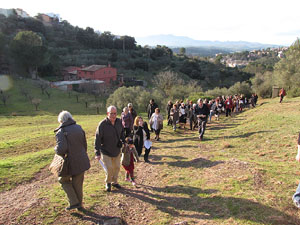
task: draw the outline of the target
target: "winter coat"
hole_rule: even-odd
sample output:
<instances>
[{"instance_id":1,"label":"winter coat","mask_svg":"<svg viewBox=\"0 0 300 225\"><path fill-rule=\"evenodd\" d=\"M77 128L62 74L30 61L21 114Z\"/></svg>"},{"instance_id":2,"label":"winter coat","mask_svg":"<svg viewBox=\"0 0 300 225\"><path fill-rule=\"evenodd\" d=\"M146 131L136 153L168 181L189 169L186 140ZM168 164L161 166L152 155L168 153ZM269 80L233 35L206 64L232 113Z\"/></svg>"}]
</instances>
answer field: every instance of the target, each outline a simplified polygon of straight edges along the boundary
<instances>
[{"instance_id":1,"label":"winter coat","mask_svg":"<svg viewBox=\"0 0 300 225\"><path fill-rule=\"evenodd\" d=\"M133 141L137 151L140 152L141 152L144 146L144 141L150 139L150 134L148 126L146 122L145 123L144 121L143 126L134 126L133 129ZM144 136L144 132L145 134L147 136Z\"/></svg>"},{"instance_id":2,"label":"winter coat","mask_svg":"<svg viewBox=\"0 0 300 225\"><path fill-rule=\"evenodd\" d=\"M125 166L129 166L130 165L130 161L131 153L133 153L134 160L137 162L139 161L139 157L137 152L135 148L135 147L130 148L128 144L127 145L126 143L122 149L121 164Z\"/></svg>"},{"instance_id":3,"label":"winter coat","mask_svg":"<svg viewBox=\"0 0 300 225\"><path fill-rule=\"evenodd\" d=\"M120 141L124 143L125 140L124 135L124 129L122 125L121 119L117 118L116 118L114 126L107 117L100 122L98 128L97 126L95 141L95 153L97 157L101 154L99 153L106 155L110 157L116 157L120 154L121 148L123 146L119 146Z\"/></svg>"},{"instance_id":4,"label":"winter coat","mask_svg":"<svg viewBox=\"0 0 300 225\"><path fill-rule=\"evenodd\" d=\"M148 119L149 118L150 119L153 113L154 114L155 113L155 109L158 108L158 105L155 103L151 104L149 104L147 108Z\"/></svg>"},{"instance_id":5,"label":"winter coat","mask_svg":"<svg viewBox=\"0 0 300 225\"><path fill-rule=\"evenodd\" d=\"M157 121L157 126L158 124L157 130L159 130L163 129L163 116L160 114L158 114ZM154 119L157 114L153 113L149 121L150 126L153 128L153 124L155 123Z\"/></svg>"},{"instance_id":6,"label":"winter coat","mask_svg":"<svg viewBox=\"0 0 300 225\"><path fill-rule=\"evenodd\" d=\"M89 169L90 167L90 163L87 152L87 145L85 133L81 126L76 124L75 120L70 119L62 124L56 129L54 131L56 134L56 143L55 150L56 154L63 156L67 155L69 162L69 175L74 176L72 175L77 175Z\"/></svg>"},{"instance_id":7,"label":"winter coat","mask_svg":"<svg viewBox=\"0 0 300 225\"><path fill-rule=\"evenodd\" d=\"M170 111L170 115L172 119L173 123L173 124L177 124L176 123L179 119L179 110L177 109L172 108Z\"/></svg>"}]
</instances>

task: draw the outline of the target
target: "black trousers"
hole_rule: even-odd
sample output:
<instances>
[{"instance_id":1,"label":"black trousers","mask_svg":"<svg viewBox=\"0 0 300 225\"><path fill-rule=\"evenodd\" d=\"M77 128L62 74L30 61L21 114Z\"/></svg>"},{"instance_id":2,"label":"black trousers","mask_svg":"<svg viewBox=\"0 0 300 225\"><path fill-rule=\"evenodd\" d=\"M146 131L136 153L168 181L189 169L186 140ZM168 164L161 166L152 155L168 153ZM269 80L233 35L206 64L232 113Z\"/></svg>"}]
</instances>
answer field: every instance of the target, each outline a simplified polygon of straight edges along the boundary
<instances>
[{"instance_id":1,"label":"black trousers","mask_svg":"<svg viewBox=\"0 0 300 225\"><path fill-rule=\"evenodd\" d=\"M148 159L149 154L151 149L151 146L149 149L145 148L144 160L147 161Z\"/></svg>"}]
</instances>

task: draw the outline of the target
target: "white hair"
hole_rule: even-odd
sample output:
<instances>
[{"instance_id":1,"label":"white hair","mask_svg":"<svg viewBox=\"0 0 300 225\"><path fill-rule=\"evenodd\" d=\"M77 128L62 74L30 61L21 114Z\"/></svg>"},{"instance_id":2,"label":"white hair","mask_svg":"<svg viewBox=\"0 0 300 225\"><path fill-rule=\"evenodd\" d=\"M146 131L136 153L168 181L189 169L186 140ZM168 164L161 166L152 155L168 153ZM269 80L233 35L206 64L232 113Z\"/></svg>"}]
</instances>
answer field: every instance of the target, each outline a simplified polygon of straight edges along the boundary
<instances>
[{"instance_id":1,"label":"white hair","mask_svg":"<svg viewBox=\"0 0 300 225\"><path fill-rule=\"evenodd\" d=\"M128 103L128 107L132 107L134 105L132 103Z\"/></svg>"},{"instance_id":2,"label":"white hair","mask_svg":"<svg viewBox=\"0 0 300 225\"><path fill-rule=\"evenodd\" d=\"M115 106L112 105L107 108L107 112L111 112L112 109L118 110L117 109Z\"/></svg>"},{"instance_id":3,"label":"white hair","mask_svg":"<svg viewBox=\"0 0 300 225\"><path fill-rule=\"evenodd\" d=\"M69 120L69 119L73 119L71 113L67 111L63 111L59 113L58 117L58 121L59 123L63 123Z\"/></svg>"},{"instance_id":4,"label":"white hair","mask_svg":"<svg viewBox=\"0 0 300 225\"><path fill-rule=\"evenodd\" d=\"M123 110L123 112L128 111L129 111L128 107L124 107Z\"/></svg>"}]
</instances>

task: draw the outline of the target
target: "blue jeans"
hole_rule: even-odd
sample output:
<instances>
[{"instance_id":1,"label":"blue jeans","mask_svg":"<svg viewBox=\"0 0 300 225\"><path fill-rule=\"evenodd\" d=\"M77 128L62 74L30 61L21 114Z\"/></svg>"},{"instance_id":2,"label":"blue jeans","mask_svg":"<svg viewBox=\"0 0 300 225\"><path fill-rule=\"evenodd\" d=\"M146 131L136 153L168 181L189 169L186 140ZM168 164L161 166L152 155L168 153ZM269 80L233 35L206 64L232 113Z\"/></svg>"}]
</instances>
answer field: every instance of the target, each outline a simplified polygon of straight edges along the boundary
<instances>
[{"instance_id":1,"label":"blue jeans","mask_svg":"<svg viewBox=\"0 0 300 225\"><path fill-rule=\"evenodd\" d=\"M294 202L295 201L298 201L296 202L300 203L300 182L297 188L295 193L292 198Z\"/></svg>"}]
</instances>

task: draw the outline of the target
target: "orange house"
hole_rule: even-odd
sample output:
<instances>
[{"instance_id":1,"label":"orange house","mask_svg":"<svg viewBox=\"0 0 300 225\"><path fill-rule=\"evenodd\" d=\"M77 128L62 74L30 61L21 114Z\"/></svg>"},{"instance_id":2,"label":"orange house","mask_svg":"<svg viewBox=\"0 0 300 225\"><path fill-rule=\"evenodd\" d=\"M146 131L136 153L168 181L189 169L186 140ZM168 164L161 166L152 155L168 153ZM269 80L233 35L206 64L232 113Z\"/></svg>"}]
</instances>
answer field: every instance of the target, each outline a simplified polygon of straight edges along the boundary
<instances>
[{"instance_id":1,"label":"orange house","mask_svg":"<svg viewBox=\"0 0 300 225\"><path fill-rule=\"evenodd\" d=\"M112 68L109 64L108 66L104 65L93 65L86 67L82 68L77 71L77 76L82 79L99 80L101 80L105 82L105 84L109 85L111 82L112 81L116 81L117 79L117 70L116 68Z\"/></svg>"}]
</instances>

